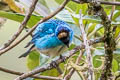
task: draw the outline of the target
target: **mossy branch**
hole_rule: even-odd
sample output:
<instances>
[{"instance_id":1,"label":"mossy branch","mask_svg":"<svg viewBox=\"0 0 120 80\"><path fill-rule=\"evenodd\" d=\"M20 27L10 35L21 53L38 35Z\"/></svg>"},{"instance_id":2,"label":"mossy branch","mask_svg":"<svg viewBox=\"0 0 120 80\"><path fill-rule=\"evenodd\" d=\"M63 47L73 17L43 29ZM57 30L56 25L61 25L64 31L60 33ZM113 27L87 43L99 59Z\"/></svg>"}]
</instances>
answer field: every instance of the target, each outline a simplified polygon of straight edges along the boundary
<instances>
[{"instance_id":1,"label":"mossy branch","mask_svg":"<svg viewBox=\"0 0 120 80\"><path fill-rule=\"evenodd\" d=\"M102 21L102 23L104 27L104 37L105 41L104 39L105 54L105 61L102 73L100 79L101 80L109 80L110 79L111 80L112 79L112 75L111 71L112 65L113 56L113 52L115 49L115 44L116 46L114 38L113 34L114 36L113 28L111 24L111 22L104 10L102 6L98 3L96 2L94 2L89 5L93 8L91 8L93 12L93 14L97 15L98 17L99 15Z\"/></svg>"}]
</instances>

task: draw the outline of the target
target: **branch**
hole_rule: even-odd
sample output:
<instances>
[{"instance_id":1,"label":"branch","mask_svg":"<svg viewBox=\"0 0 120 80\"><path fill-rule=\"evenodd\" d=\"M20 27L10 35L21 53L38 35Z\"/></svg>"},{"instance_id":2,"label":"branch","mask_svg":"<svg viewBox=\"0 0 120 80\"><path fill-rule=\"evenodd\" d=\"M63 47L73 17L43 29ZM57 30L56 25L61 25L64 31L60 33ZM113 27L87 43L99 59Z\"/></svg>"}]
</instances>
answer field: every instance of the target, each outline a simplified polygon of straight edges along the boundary
<instances>
[{"instance_id":1,"label":"branch","mask_svg":"<svg viewBox=\"0 0 120 80\"><path fill-rule=\"evenodd\" d=\"M43 76L39 75L41 76L30 76L33 78L41 79L54 80L62 80L60 78L56 77L47 76ZM21 75L25 73L18 72L11 70L0 67L0 71L1 71L12 74L17 75Z\"/></svg>"},{"instance_id":2,"label":"branch","mask_svg":"<svg viewBox=\"0 0 120 80\"><path fill-rule=\"evenodd\" d=\"M33 11L34 11L35 7L35 5L36 5L38 0L33 0L33 1L29 9L27 14L26 15L19 28L17 32L13 35L11 39L7 41L9 42L5 43L4 44L0 49L1 50L5 49L7 47L15 41L15 40L21 33L27 24L27 23L31 16Z\"/></svg>"},{"instance_id":3,"label":"branch","mask_svg":"<svg viewBox=\"0 0 120 80\"><path fill-rule=\"evenodd\" d=\"M101 20L102 18L102 23L104 26L104 34L105 42L104 40L105 54L105 61L104 65L100 79L101 80L112 80L111 76L112 77L111 69L112 67L113 53L114 49L115 51L115 47L116 43L115 45L114 35L113 28L111 24L111 22L108 17L103 8L104 7L100 7L102 6L96 2L95 2L91 4L91 8L93 5L93 9L92 9L94 12L95 13L99 16L100 16Z\"/></svg>"},{"instance_id":4,"label":"branch","mask_svg":"<svg viewBox=\"0 0 120 80\"><path fill-rule=\"evenodd\" d=\"M116 2L104 1L99 0L97 1L101 3L100 4L113 5L120 6L120 2ZM80 4L83 3L89 3L91 1L83 0L72 0L72 1Z\"/></svg>"},{"instance_id":5,"label":"branch","mask_svg":"<svg viewBox=\"0 0 120 80\"><path fill-rule=\"evenodd\" d=\"M69 72L64 78L63 80L69 80L75 71L74 67L73 69L72 67ZM79 64L82 57L83 53L81 50L80 53L77 59L75 64Z\"/></svg>"},{"instance_id":6,"label":"branch","mask_svg":"<svg viewBox=\"0 0 120 80\"><path fill-rule=\"evenodd\" d=\"M118 71L116 76L115 74L114 80L119 80L120 78L120 72Z\"/></svg>"},{"instance_id":7,"label":"branch","mask_svg":"<svg viewBox=\"0 0 120 80\"><path fill-rule=\"evenodd\" d=\"M36 25L32 27L30 31L26 34L19 40L17 41L13 44L2 50L0 50L0 55L1 55L6 52L13 48L17 45L27 37L29 36L27 35L30 35L40 23L44 22L56 15L56 14L62 10L69 1L70 0L65 0L59 8L48 16L46 17L45 17L39 21Z\"/></svg>"},{"instance_id":8,"label":"branch","mask_svg":"<svg viewBox=\"0 0 120 80\"><path fill-rule=\"evenodd\" d=\"M51 63L38 68L31 71L20 76L15 79L16 80L20 80L24 79L28 77L36 74L47 70L49 70L55 68L49 64L52 64L52 61ZM82 45L78 46L72 50L68 52L68 53L65 57L64 55L65 60L72 56L73 55L80 50L85 48L84 44L80 44ZM100 38L100 39L91 40L89 43L90 45L101 42L105 39L104 38ZM55 64L59 64L65 61L62 59L58 59L54 61L57 63Z\"/></svg>"},{"instance_id":9,"label":"branch","mask_svg":"<svg viewBox=\"0 0 120 80\"><path fill-rule=\"evenodd\" d=\"M88 80L94 80L94 75L92 61L92 57L90 48L88 38L87 40L87 36L85 32L82 20L82 14L80 9L80 17L79 24L81 25L79 25L82 36L85 47L85 49L87 54L87 58L88 72Z\"/></svg>"},{"instance_id":10,"label":"branch","mask_svg":"<svg viewBox=\"0 0 120 80\"><path fill-rule=\"evenodd\" d=\"M117 6L113 5L111 11L109 19L112 20L114 14L115 8ZM117 0L112 0L114 2Z\"/></svg>"},{"instance_id":11,"label":"branch","mask_svg":"<svg viewBox=\"0 0 120 80\"><path fill-rule=\"evenodd\" d=\"M67 72L67 74L64 78L63 80L69 80L75 71L74 67L73 69L72 67L69 72L68 74Z\"/></svg>"}]
</instances>

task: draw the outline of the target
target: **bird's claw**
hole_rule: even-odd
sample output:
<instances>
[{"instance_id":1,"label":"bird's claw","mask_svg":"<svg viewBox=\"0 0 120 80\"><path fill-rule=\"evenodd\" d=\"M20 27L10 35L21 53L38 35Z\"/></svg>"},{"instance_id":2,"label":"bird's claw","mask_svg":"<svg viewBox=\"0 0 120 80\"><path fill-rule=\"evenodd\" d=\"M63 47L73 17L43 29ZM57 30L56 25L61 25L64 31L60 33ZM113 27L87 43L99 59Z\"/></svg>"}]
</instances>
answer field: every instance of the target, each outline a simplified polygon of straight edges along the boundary
<instances>
[{"instance_id":1,"label":"bird's claw","mask_svg":"<svg viewBox=\"0 0 120 80\"><path fill-rule=\"evenodd\" d=\"M58 65L55 61L53 61L49 64L55 68L59 66Z\"/></svg>"},{"instance_id":2,"label":"bird's claw","mask_svg":"<svg viewBox=\"0 0 120 80\"><path fill-rule=\"evenodd\" d=\"M64 56L60 55L60 60L61 58L64 63L65 61L66 60Z\"/></svg>"},{"instance_id":3,"label":"bird's claw","mask_svg":"<svg viewBox=\"0 0 120 80\"><path fill-rule=\"evenodd\" d=\"M58 64L59 63L57 63L54 61L53 60L50 64L52 67L56 68L59 73L62 74L63 73Z\"/></svg>"}]
</instances>

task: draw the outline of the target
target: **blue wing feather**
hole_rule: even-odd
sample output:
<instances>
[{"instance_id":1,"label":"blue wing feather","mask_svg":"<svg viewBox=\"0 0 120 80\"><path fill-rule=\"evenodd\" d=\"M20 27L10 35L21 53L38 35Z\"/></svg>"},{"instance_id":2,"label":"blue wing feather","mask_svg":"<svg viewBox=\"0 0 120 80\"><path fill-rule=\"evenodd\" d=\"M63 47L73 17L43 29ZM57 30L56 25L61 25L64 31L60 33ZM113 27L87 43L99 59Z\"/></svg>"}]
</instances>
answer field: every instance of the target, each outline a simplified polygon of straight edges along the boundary
<instances>
[{"instance_id":1,"label":"blue wing feather","mask_svg":"<svg viewBox=\"0 0 120 80\"><path fill-rule=\"evenodd\" d=\"M44 35L49 35L55 32L55 30L57 26L54 24L49 22L45 22L40 24L39 24L35 31L34 30L32 41L33 42L37 39L35 38L40 38L46 36Z\"/></svg>"},{"instance_id":2,"label":"blue wing feather","mask_svg":"<svg viewBox=\"0 0 120 80\"><path fill-rule=\"evenodd\" d=\"M44 35L49 35L55 32L55 28L56 29L58 25L62 25L62 24L66 25L68 24L63 21L56 19L51 19L43 23L39 24L35 31L34 30L32 41L30 42L34 42L37 37L39 37L40 38L46 36Z\"/></svg>"},{"instance_id":3,"label":"blue wing feather","mask_svg":"<svg viewBox=\"0 0 120 80\"><path fill-rule=\"evenodd\" d=\"M46 48L44 47L48 48L52 47L50 48L57 46L61 44L64 44L59 40L58 40L55 34L55 32L56 28L60 25L63 25L67 27L69 25L65 22L57 19L51 19L47 21L38 25L33 34L32 40L29 42L35 44L36 46L37 47L41 49ZM49 44L50 43L52 44ZM41 44L43 45L40 45Z\"/></svg>"},{"instance_id":4,"label":"blue wing feather","mask_svg":"<svg viewBox=\"0 0 120 80\"><path fill-rule=\"evenodd\" d=\"M35 43L34 43L37 48L41 50L43 49L54 48L55 47L63 44L64 45L59 39L58 41L58 38L53 34L49 35L47 35L41 38L38 38ZM41 44L42 44L42 45L41 46Z\"/></svg>"}]
</instances>

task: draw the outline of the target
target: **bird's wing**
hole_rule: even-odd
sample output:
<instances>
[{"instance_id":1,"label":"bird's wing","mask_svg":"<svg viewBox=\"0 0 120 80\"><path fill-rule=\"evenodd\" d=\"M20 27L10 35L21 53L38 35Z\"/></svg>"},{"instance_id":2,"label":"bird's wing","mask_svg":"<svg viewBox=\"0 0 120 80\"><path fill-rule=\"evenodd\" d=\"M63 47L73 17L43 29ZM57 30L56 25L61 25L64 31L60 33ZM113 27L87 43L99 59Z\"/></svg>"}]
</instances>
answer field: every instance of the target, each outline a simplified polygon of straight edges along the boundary
<instances>
[{"instance_id":1,"label":"bird's wing","mask_svg":"<svg viewBox=\"0 0 120 80\"><path fill-rule=\"evenodd\" d=\"M55 32L56 26L52 23L47 22L43 23L39 25L38 26L34 32L33 37L31 41L34 43L34 42L36 39L44 37L44 36L53 34Z\"/></svg>"},{"instance_id":2,"label":"bird's wing","mask_svg":"<svg viewBox=\"0 0 120 80\"><path fill-rule=\"evenodd\" d=\"M47 35L49 35L55 32L56 27L55 23L52 23L48 21L49 22L46 22L39 24L37 28L35 30L32 37L32 40L29 42L28 43L25 47L25 48L29 46L36 41L36 39L42 38L43 37Z\"/></svg>"},{"instance_id":3,"label":"bird's wing","mask_svg":"<svg viewBox=\"0 0 120 80\"><path fill-rule=\"evenodd\" d=\"M51 19L47 21L38 25L33 34L32 42L33 40L33 43L35 39L43 37L47 35L49 35L55 33L55 31L58 26L59 25L63 24L68 25L63 21L55 19Z\"/></svg>"}]
</instances>

